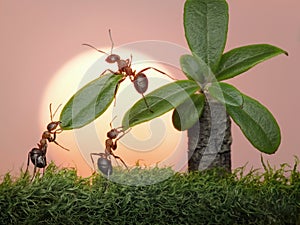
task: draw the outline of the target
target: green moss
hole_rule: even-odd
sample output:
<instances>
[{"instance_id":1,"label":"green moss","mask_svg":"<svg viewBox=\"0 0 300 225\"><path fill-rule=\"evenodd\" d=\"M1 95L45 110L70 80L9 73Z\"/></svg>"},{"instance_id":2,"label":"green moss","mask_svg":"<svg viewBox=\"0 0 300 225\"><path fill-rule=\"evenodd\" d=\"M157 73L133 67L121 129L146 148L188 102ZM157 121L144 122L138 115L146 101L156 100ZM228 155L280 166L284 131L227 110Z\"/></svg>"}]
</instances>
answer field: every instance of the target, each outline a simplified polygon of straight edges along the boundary
<instances>
[{"instance_id":1,"label":"green moss","mask_svg":"<svg viewBox=\"0 0 300 225\"><path fill-rule=\"evenodd\" d=\"M114 174L108 179L98 174L86 178L78 177L75 169L58 169L52 162L47 168L44 177L37 177L31 184L29 175L22 174L17 178L12 178L9 173L4 176L0 185L0 224L265 224L300 224L300 173L297 168L297 160L294 166L282 165L280 169L274 169L264 163L265 170L263 173L253 170L245 174L243 167L230 174L223 173L219 170L213 170L202 172L195 172L187 174L176 173L168 168L161 168L143 169L139 167L133 168L129 172L118 168L114 168Z\"/></svg>"}]
</instances>

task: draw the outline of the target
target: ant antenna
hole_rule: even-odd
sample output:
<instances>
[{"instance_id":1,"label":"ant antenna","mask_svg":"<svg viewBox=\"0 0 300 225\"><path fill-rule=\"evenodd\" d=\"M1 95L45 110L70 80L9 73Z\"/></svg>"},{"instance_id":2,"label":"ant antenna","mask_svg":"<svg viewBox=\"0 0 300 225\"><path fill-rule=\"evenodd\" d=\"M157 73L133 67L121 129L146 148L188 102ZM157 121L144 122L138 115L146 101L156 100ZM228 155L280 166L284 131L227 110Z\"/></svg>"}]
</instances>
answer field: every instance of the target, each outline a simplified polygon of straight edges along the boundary
<instances>
[{"instance_id":1,"label":"ant antenna","mask_svg":"<svg viewBox=\"0 0 300 225\"><path fill-rule=\"evenodd\" d=\"M109 28L109 34L112 45L111 48L111 55L112 53L112 49L113 51L114 44L111 33L111 30Z\"/></svg>"},{"instance_id":2,"label":"ant antenna","mask_svg":"<svg viewBox=\"0 0 300 225\"><path fill-rule=\"evenodd\" d=\"M101 50L100 50L93 46L89 44L83 43L85 44L81 44L87 46L101 53L103 53L107 55L109 55L109 54ZM112 55L113 46L114 48L114 43L112 39L111 31L109 28L109 36L112 44L111 49L111 53Z\"/></svg>"},{"instance_id":3,"label":"ant antenna","mask_svg":"<svg viewBox=\"0 0 300 225\"><path fill-rule=\"evenodd\" d=\"M112 126L112 122L118 117L116 116L115 116L110 123L111 130L112 128L113 130Z\"/></svg>"},{"instance_id":4,"label":"ant antenna","mask_svg":"<svg viewBox=\"0 0 300 225\"><path fill-rule=\"evenodd\" d=\"M109 55L109 54L105 52L100 50L93 46L89 44L83 43L85 44L81 44L87 46L94 49L95 50L99 52L103 53L107 55Z\"/></svg>"},{"instance_id":5,"label":"ant antenna","mask_svg":"<svg viewBox=\"0 0 300 225\"><path fill-rule=\"evenodd\" d=\"M51 102L49 106L50 112L50 116L51 122L52 122L55 115L58 110L61 106L62 104L59 105L53 114L52 113L52 107L51 109L52 104Z\"/></svg>"}]
</instances>

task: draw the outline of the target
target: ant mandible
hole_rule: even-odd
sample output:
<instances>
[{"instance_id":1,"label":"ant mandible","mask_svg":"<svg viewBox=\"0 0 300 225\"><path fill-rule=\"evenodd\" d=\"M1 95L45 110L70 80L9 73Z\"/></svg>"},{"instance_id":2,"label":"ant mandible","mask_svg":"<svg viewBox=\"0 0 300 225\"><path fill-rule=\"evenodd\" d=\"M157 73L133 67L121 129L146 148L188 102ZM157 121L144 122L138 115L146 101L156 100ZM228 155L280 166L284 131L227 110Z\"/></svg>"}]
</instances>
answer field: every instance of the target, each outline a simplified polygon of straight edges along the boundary
<instances>
[{"instance_id":1,"label":"ant mandible","mask_svg":"<svg viewBox=\"0 0 300 225\"><path fill-rule=\"evenodd\" d=\"M114 128L112 128L112 121L110 124L111 129L107 134L108 139L106 139L105 144L105 153L90 153L91 160L94 168L94 171L96 171L95 164L93 157L93 155L99 156L97 163L98 167L101 172L107 176L109 176L112 174L113 170L112 171L111 156L113 156L116 160L118 159L121 161L128 171L128 168L126 164L122 159L122 158L114 154L112 150L116 150L117 148L117 141L130 131L130 129L126 131L123 130L122 127ZM123 134L122 135L118 137L118 136L121 132ZM116 140L114 142L113 138L114 139Z\"/></svg>"},{"instance_id":2,"label":"ant mandible","mask_svg":"<svg viewBox=\"0 0 300 225\"><path fill-rule=\"evenodd\" d=\"M112 39L111 31L109 28L109 34L112 45L110 54L100 50L89 44L83 44L96 50L97 51L105 54L108 55L105 61L110 64L117 63L118 67L118 71L115 72L109 69L104 70L100 77L108 71L114 74L119 75L123 75L123 77L118 83L115 90L114 97L115 98L116 98L116 94L119 86L121 82L123 82L128 76L130 79L132 81L137 92L141 94L144 100L146 105L150 112L154 112L150 109L149 105L146 100L144 94L147 91L148 87L148 79L146 75L143 73L147 70L152 69L160 73L165 75L174 80L174 78L173 78L164 72L153 67L148 67L143 69L137 73L136 72L136 71L131 68L132 56L132 54L129 59L124 60L118 55L112 53L114 43Z\"/></svg>"},{"instance_id":3,"label":"ant mandible","mask_svg":"<svg viewBox=\"0 0 300 225\"><path fill-rule=\"evenodd\" d=\"M33 180L36 174L36 171L37 167L43 169L43 175L44 173L45 167L47 166L46 155L48 145L47 141L49 142L53 142L57 145L65 150L69 151L70 150L66 148L59 144L56 140L56 134L60 134L63 130L61 128L57 128L60 126L61 122L59 121L53 121L53 118L61 105L61 103L58 107L54 113L53 115L52 113L51 104L49 105L50 113L50 117L51 121L47 126L47 130L43 132L42 137L39 143L37 143L38 147L39 148L33 148L28 154L27 167L25 173L26 174L28 170L30 159L34 166L34 168L33 175L31 181Z\"/></svg>"}]
</instances>

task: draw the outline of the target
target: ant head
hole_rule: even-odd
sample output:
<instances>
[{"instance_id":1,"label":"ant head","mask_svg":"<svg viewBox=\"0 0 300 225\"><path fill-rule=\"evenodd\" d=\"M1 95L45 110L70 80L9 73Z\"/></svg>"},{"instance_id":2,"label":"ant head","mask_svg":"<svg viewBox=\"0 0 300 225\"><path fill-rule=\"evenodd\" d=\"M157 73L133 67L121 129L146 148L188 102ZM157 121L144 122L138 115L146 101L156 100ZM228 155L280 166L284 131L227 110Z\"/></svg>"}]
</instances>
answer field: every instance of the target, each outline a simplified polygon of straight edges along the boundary
<instances>
[{"instance_id":1,"label":"ant head","mask_svg":"<svg viewBox=\"0 0 300 225\"><path fill-rule=\"evenodd\" d=\"M124 131L122 130L118 131L120 130L113 128L115 129L110 130L107 134L107 136L109 139L113 139L117 138L118 134Z\"/></svg>"},{"instance_id":2,"label":"ant head","mask_svg":"<svg viewBox=\"0 0 300 225\"><path fill-rule=\"evenodd\" d=\"M120 60L120 56L116 54L112 54L110 55L104 60L108 63L112 63L112 64Z\"/></svg>"},{"instance_id":3,"label":"ant head","mask_svg":"<svg viewBox=\"0 0 300 225\"><path fill-rule=\"evenodd\" d=\"M61 123L60 121L55 121L57 122L50 122L47 126L47 130L50 132L56 129Z\"/></svg>"},{"instance_id":4,"label":"ant head","mask_svg":"<svg viewBox=\"0 0 300 225\"><path fill-rule=\"evenodd\" d=\"M116 119L116 115L112 120L109 125L110 125L111 130L108 132L107 131L107 136L109 139L113 139L117 138L118 134L123 132L124 133L122 125L121 127L113 128L112 126L112 122Z\"/></svg>"}]
</instances>

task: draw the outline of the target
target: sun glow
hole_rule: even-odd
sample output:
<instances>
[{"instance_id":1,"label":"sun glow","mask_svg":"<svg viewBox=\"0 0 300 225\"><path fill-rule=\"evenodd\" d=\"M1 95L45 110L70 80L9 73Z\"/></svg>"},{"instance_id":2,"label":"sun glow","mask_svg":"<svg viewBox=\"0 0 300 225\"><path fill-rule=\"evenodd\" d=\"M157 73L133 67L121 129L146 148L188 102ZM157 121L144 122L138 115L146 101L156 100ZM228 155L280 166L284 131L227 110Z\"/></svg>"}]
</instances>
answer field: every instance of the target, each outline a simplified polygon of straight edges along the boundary
<instances>
[{"instance_id":1,"label":"sun glow","mask_svg":"<svg viewBox=\"0 0 300 225\"><path fill-rule=\"evenodd\" d=\"M58 143L71 150L70 152L65 151L54 144L49 144L48 161L53 159L57 165L68 166L77 168L80 175L87 176L91 174L92 170L92 164L90 158L90 153L95 152L97 153L104 152L104 143L107 138L106 133L111 129L109 124L116 115L116 119L112 123L112 127L120 127L123 115L141 96L135 89L128 78L120 85L116 99L116 106L112 103L105 113L93 122L82 128L63 132L57 136ZM171 166L177 170L182 170L186 165L186 136L185 132L179 132L174 129L172 125L170 112L147 123L142 124L132 128L118 143L118 147L114 153L122 158L129 166L134 166L138 160L143 165L152 166L150 165ZM98 52L90 50L77 56L64 65L55 75L45 91L40 111L42 130L50 122L49 111L49 104L52 103L54 109L60 104L64 105L74 93L89 81L98 77L101 72L108 68L116 71L116 65L109 65L104 61L105 55L101 57ZM150 57L134 51L133 68L138 71L149 66L158 68L169 74L169 70L165 65L154 63ZM146 94L160 86L173 81L169 78L151 69L146 72L149 82L149 87ZM117 50L122 58L129 56L131 52L122 48ZM60 108L54 120L59 120Z\"/></svg>"}]
</instances>

